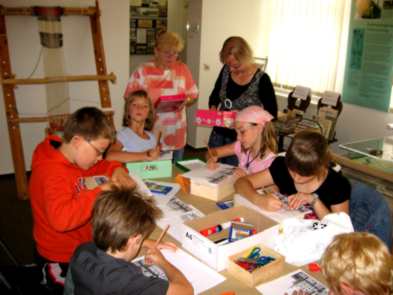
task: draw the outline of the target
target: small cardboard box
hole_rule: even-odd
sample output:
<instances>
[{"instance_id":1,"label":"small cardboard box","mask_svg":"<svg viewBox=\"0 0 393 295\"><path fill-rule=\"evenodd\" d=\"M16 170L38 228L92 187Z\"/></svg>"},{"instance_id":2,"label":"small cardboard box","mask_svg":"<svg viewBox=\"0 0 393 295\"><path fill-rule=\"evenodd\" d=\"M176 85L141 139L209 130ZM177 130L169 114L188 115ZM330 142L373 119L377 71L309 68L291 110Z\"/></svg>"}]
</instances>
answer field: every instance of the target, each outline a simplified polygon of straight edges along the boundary
<instances>
[{"instance_id":1,"label":"small cardboard box","mask_svg":"<svg viewBox=\"0 0 393 295\"><path fill-rule=\"evenodd\" d=\"M241 281L250 287L254 287L259 284L268 281L272 279L281 273L284 267L285 261L284 257L275 251L265 246L259 244L254 246L261 248L261 255L274 257L276 259L263 266L256 268L254 271L250 272L238 265L235 261L240 257L247 257L254 247L248 248L248 249L236 254L229 257L228 262L228 266L227 271L235 278Z\"/></svg>"},{"instance_id":2,"label":"small cardboard box","mask_svg":"<svg viewBox=\"0 0 393 295\"><path fill-rule=\"evenodd\" d=\"M234 193L234 183L236 179L234 172L236 168L232 166L223 164L219 164L219 166L217 169L213 170L208 169L206 165L202 167L195 169L183 174L183 177L190 178L190 193L194 195L209 199L217 202L222 200Z\"/></svg>"},{"instance_id":3,"label":"small cardboard box","mask_svg":"<svg viewBox=\"0 0 393 295\"><path fill-rule=\"evenodd\" d=\"M227 261L228 257L261 242L264 237L263 231L277 224L276 222L262 215L251 209L242 206L238 206L225 210L215 212L204 217L188 221L184 223L185 230L182 245L184 248L214 269L221 271L227 267ZM257 233L246 238L226 244L218 244L213 242L228 237L228 228L205 237L199 231L216 225L225 223L239 217L243 217L245 222L255 225Z\"/></svg>"}]
</instances>

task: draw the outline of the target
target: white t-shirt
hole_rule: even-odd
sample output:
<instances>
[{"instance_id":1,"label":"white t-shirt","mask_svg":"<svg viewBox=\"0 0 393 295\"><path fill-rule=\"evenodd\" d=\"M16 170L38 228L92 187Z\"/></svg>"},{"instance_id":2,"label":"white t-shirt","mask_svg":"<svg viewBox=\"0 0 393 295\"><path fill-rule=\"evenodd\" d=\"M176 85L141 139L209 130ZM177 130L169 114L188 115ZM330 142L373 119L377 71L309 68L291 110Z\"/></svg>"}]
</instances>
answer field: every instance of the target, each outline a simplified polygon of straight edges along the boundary
<instances>
[{"instance_id":1,"label":"white t-shirt","mask_svg":"<svg viewBox=\"0 0 393 295\"><path fill-rule=\"evenodd\" d=\"M119 132L118 130L117 137L118 141L123 145L123 151L132 152L143 152L153 148L156 147L157 141L153 133L149 131L144 130L148 135L149 139L144 139L142 138L134 132L131 128L127 127L123 127Z\"/></svg>"}]
</instances>

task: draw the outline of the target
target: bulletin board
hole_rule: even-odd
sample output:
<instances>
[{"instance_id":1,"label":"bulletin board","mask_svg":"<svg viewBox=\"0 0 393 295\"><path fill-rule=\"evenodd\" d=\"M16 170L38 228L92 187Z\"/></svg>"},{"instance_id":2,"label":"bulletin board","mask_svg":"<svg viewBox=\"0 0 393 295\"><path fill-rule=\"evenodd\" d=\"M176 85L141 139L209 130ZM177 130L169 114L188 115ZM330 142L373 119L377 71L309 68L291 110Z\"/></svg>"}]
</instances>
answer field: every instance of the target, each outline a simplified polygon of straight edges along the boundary
<instances>
[{"instance_id":1,"label":"bulletin board","mask_svg":"<svg viewBox=\"0 0 393 295\"><path fill-rule=\"evenodd\" d=\"M154 53L155 40L157 33L167 30L167 0L132 0L130 3L130 55L149 55Z\"/></svg>"},{"instance_id":2,"label":"bulletin board","mask_svg":"<svg viewBox=\"0 0 393 295\"><path fill-rule=\"evenodd\" d=\"M346 65L343 92L343 99L345 102L382 111L388 111L390 106L390 100L393 77L393 0L374 0L369 2L365 1L356 0L352 2ZM363 7L365 3L369 3L369 7Z\"/></svg>"}]
</instances>

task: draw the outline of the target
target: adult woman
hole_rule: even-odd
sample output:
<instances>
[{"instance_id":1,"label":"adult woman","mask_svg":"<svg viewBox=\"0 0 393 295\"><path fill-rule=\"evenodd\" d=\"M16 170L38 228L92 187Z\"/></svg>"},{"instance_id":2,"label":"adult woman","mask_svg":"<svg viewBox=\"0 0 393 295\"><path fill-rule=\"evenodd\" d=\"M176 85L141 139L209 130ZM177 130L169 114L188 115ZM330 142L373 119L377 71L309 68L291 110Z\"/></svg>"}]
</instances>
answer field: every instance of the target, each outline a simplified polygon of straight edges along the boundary
<instances>
[{"instance_id":1,"label":"adult woman","mask_svg":"<svg viewBox=\"0 0 393 295\"><path fill-rule=\"evenodd\" d=\"M209 109L232 110L241 110L246 107L252 105L262 106L267 111L274 117L277 117L277 104L273 86L268 75L261 70L254 62L252 50L245 40L242 37L234 36L228 38L224 43L220 53L220 60L224 65L215 84L215 86L209 98ZM209 140L209 147L216 147L235 142L236 140L236 131L227 128L219 127L214 127ZM238 165L237 158L233 156L220 159L221 162L233 165Z\"/></svg>"},{"instance_id":2,"label":"adult woman","mask_svg":"<svg viewBox=\"0 0 393 295\"><path fill-rule=\"evenodd\" d=\"M279 199L272 194L261 196L255 189L272 185L276 185L281 193L288 196L289 206L291 209L295 209L306 203L311 204L317 216L321 219L327 214L331 212L344 212L349 214L349 201L351 189L349 181L340 173L335 171L329 167L330 158L326 139L320 134L309 131L297 132L286 153L285 157L277 157L268 169L261 172L240 178L235 184L236 191L241 194L252 202L264 209L274 211L280 209L283 205Z\"/></svg>"},{"instance_id":3,"label":"adult woman","mask_svg":"<svg viewBox=\"0 0 393 295\"><path fill-rule=\"evenodd\" d=\"M186 105L191 105L198 94L198 90L192 78L192 76L188 68L185 64L178 60L178 55L184 47L182 39L176 34L171 32L167 32L160 34L157 38L154 53L154 60L141 65L131 76L127 85L124 97L128 97L131 92L142 89L147 91L152 100L153 106L160 98L169 97L178 97L182 96L186 98ZM186 141L186 115L185 108L181 107L178 111L157 113L157 121L155 122L153 131L160 140L162 150L174 150L174 160L178 160L182 158Z\"/></svg>"}]
</instances>

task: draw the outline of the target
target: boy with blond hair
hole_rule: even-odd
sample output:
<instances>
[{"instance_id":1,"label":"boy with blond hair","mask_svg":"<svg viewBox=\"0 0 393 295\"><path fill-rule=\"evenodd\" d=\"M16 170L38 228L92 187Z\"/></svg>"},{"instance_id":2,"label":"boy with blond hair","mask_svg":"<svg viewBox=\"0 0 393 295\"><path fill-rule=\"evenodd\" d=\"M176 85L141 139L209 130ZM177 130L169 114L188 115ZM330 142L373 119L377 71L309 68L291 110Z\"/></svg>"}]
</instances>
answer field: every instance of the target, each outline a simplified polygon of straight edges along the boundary
<instances>
[{"instance_id":1,"label":"boy with blond hair","mask_svg":"<svg viewBox=\"0 0 393 295\"><path fill-rule=\"evenodd\" d=\"M142 295L153 294L159 294L184 295L193 294L193 289L182 273L166 260L158 249L169 245L161 244L157 246L154 241L146 240L155 228L155 220L160 216L161 212L154 204L152 199L144 198L133 190L113 188L115 189L102 193L95 203L93 211L93 231L94 243L83 244L77 249L72 259L66 281L65 294L138 294ZM141 248L147 248L145 259L146 263L158 265L166 274L168 281L155 277L148 277L144 276L141 269L131 262L138 254Z\"/></svg>"},{"instance_id":2,"label":"boy with blond hair","mask_svg":"<svg viewBox=\"0 0 393 295\"><path fill-rule=\"evenodd\" d=\"M84 107L74 112L67 120L64 126L63 138L50 134L34 151L32 162L32 172L29 182L29 193L33 216L33 234L36 246L37 264L43 268L43 282L55 293L62 293L65 275L72 255L77 246L92 239L90 221L93 205L98 194L104 190L108 190L113 185L131 187L135 186L134 182L129 176L126 170L117 162L103 160L103 155L114 138L114 130L112 126L107 120L104 113L95 107ZM98 175L103 176L102 179L108 179L108 183L103 183L92 189L88 189L86 185L86 178Z\"/></svg>"},{"instance_id":3,"label":"boy with blond hair","mask_svg":"<svg viewBox=\"0 0 393 295\"><path fill-rule=\"evenodd\" d=\"M343 234L336 236L325 252L322 259L322 270L332 294L339 295L389 295L393 293L393 263L392 256L384 243L379 238L372 234L364 232L353 232L355 233Z\"/></svg>"}]
</instances>

